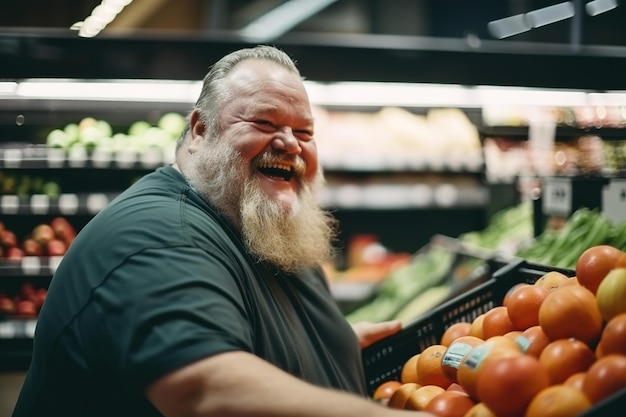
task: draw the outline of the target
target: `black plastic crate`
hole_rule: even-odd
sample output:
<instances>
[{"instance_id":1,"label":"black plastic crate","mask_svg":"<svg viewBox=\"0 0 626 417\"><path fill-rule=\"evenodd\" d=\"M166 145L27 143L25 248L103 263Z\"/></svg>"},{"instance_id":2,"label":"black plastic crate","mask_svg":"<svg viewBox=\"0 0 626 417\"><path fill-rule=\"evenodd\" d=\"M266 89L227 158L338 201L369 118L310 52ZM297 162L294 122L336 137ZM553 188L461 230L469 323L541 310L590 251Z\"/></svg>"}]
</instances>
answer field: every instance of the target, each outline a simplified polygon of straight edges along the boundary
<instances>
[{"instance_id":1,"label":"black plastic crate","mask_svg":"<svg viewBox=\"0 0 626 417\"><path fill-rule=\"evenodd\" d=\"M398 333L384 339L363 350L363 360L368 391L371 396L377 386L388 380L399 380L402 367L409 358L434 344L438 344L444 332L450 325L460 321L472 321L495 306L499 306L508 290L516 284L525 282L532 284L546 273L552 271L558 271L570 277L574 276L576 271L531 263L525 260L518 260L503 266L492 274L490 278L463 294L444 303L435 309L406 326ZM608 411L624 410L626 406L626 389L596 405L578 417L598 417L608 415Z\"/></svg>"}]
</instances>

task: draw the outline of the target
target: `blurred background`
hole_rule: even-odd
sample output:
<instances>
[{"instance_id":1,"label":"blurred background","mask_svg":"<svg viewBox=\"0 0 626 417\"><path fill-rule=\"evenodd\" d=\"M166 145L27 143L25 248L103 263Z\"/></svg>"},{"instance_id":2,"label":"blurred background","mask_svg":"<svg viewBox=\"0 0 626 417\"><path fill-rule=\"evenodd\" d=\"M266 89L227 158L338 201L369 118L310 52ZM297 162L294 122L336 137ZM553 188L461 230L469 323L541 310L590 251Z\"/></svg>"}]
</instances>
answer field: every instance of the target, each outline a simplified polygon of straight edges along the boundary
<instances>
[{"instance_id":1,"label":"blurred background","mask_svg":"<svg viewBox=\"0 0 626 417\"><path fill-rule=\"evenodd\" d=\"M372 314L372 310L359 310L397 276L399 267L417 268L417 261L428 256L430 264L403 273L401 301L405 307L420 291L445 283L444 298L461 292L460 280L476 276L476 262L490 259L493 254L531 257L527 247L547 229L560 228L580 207L591 208L616 225L626 221L626 7L615 0L105 0L1 1L0 7L0 417L9 415L29 361L37 312L56 266L77 232L116 195L147 172L172 161L174 144L198 93L202 77L213 62L236 48L262 43L276 44L297 60L316 112L318 146L328 182L320 201L339 219L338 257L326 267L333 292L346 314ZM441 297L419 302L427 308L441 301ZM414 287L416 273L423 283Z\"/></svg>"}]
</instances>

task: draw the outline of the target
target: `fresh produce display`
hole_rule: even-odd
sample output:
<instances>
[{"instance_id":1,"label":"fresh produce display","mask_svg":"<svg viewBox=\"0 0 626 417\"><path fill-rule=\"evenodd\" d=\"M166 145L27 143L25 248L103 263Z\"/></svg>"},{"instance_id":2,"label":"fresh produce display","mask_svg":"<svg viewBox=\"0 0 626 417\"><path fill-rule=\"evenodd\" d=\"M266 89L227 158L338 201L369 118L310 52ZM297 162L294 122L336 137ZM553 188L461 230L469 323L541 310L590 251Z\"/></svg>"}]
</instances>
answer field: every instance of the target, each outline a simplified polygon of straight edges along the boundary
<instances>
[{"instance_id":1,"label":"fresh produce display","mask_svg":"<svg viewBox=\"0 0 626 417\"><path fill-rule=\"evenodd\" d=\"M419 252L405 265L396 269L383 281L379 285L376 296L368 303L358 308L347 315L347 319L353 323L361 321L382 321L391 319L420 294L429 288L442 283L454 260L454 255L449 249L432 245Z\"/></svg>"},{"instance_id":2,"label":"fresh produce display","mask_svg":"<svg viewBox=\"0 0 626 417\"><path fill-rule=\"evenodd\" d=\"M63 256L73 241L76 235L76 230L65 217L59 216L54 218L49 223L41 223L36 226L22 239L18 238L14 232L6 227L4 223L0 222L0 259L4 258L11 261L20 261L26 256Z\"/></svg>"},{"instance_id":3,"label":"fresh produce display","mask_svg":"<svg viewBox=\"0 0 626 417\"><path fill-rule=\"evenodd\" d=\"M57 197L61 194L61 189L58 181L28 174L19 174L7 171L0 171L0 194L7 195L12 194L20 196L27 196L35 194L43 194L52 197Z\"/></svg>"},{"instance_id":4,"label":"fresh produce display","mask_svg":"<svg viewBox=\"0 0 626 417\"><path fill-rule=\"evenodd\" d=\"M5 291L0 291L0 318L12 318L17 317L28 318L32 318L36 317L44 302L47 294L47 289L43 287L36 287L32 282L23 282L16 293L12 294Z\"/></svg>"},{"instance_id":5,"label":"fresh produce display","mask_svg":"<svg viewBox=\"0 0 626 417\"><path fill-rule=\"evenodd\" d=\"M155 126L144 120L139 120L132 123L126 132L115 132L109 123L104 120L99 120L92 117L85 117L77 123L71 123L62 128L56 128L49 132L46 138L46 146L54 148L61 148L67 150L75 148L82 148L88 151L95 149L112 153L125 152L142 153L151 148L160 150L165 155L172 156L176 141L182 132L186 124L185 117L177 113L170 112L161 116Z\"/></svg>"},{"instance_id":6,"label":"fresh produce display","mask_svg":"<svg viewBox=\"0 0 626 417\"><path fill-rule=\"evenodd\" d=\"M539 236L525 246L520 247L516 253L518 257L542 264L566 268L573 268L581 254L590 247L603 244L613 246L621 250L626 250L626 222L614 223L608 220L600 210L583 207L575 211L568 219L564 226L558 229L547 229Z\"/></svg>"},{"instance_id":7,"label":"fresh produce display","mask_svg":"<svg viewBox=\"0 0 626 417\"><path fill-rule=\"evenodd\" d=\"M498 303L472 318L449 323L436 338L435 342L415 351L403 364L397 378L382 380L373 391L372 398L394 408L428 411L437 416L548 417L585 415L609 401L626 396L626 252L603 245L587 247L575 262L576 270L567 270L549 267L533 281L520 280L508 286ZM511 278L505 275L495 279Z\"/></svg>"},{"instance_id":8,"label":"fresh produce display","mask_svg":"<svg viewBox=\"0 0 626 417\"><path fill-rule=\"evenodd\" d=\"M467 232L459 236L459 240L466 244L476 246L487 249L495 250L507 254L514 254L520 246L531 240L533 236L533 208L530 201L525 201L517 205L498 211L490 218L487 226L483 230Z\"/></svg>"},{"instance_id":9,"label":"fresh produce display","mask_svg":"<svg viewBox=\"0 0 626 417\"><path fill-rule=\"evenodd\" d=\"M459 249L449 244L438 244L436 235L431 243L422 249L405 264L392 270L380 283L374 298L347 315L348 321L355 322L363 320L372 321L380 321L392 319L398 319L404 323L408 322L439 304L450 295L451 289L484 263L489 254L483 253L479 256L463 257L463 263L459 264ZM521 243L530 240L533 234L532 217L532 205L524 203L495 213L488 227L481 231L470 232L460 236L458 240L463 246L493 250L501 248L510 255Z\"/></svg>"}]
</instances>

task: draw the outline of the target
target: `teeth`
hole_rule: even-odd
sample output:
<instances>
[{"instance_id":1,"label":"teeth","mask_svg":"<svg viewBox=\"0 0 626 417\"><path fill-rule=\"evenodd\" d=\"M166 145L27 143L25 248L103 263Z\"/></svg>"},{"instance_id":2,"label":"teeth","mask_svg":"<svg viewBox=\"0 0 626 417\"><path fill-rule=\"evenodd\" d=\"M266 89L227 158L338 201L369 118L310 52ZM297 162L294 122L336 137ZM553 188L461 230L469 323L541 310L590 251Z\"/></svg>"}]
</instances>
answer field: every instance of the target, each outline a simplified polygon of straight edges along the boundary
<instances>
[{"instance_id":1,"label":"teeth","mask_svg":"<svg viewBox=\"0 0 626 417\"><path fill-rule=\"evenodd\" d=\"M261 168L278 169L287 171L291 172L292 171L292 167L288 165L276 163L272 163L274 164L267 164L262 166Z\"/></svg>"}]
</instances>

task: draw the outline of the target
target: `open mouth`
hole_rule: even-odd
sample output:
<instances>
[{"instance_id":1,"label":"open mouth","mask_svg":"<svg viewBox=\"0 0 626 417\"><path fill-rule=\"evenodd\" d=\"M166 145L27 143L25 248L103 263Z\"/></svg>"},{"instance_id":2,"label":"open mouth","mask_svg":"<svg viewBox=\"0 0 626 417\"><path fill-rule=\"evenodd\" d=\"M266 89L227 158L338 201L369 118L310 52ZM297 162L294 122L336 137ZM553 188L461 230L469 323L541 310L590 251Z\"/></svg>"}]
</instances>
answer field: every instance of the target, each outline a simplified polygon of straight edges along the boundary
<instances>
[{"instance_id":1,"label":"open mouth","mask_svg":"<svg viewBox=\"0 0 626 417\"><path fill-rule=\"evenodd\" d=\"M293 167L284 164L275 163L271 164L263 165L259 167L259 171L264 175L272 179L279 180L289 181L292 177L294 173Z\"/></svg>"}]
</instances>

